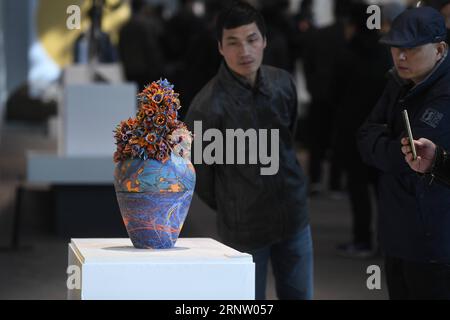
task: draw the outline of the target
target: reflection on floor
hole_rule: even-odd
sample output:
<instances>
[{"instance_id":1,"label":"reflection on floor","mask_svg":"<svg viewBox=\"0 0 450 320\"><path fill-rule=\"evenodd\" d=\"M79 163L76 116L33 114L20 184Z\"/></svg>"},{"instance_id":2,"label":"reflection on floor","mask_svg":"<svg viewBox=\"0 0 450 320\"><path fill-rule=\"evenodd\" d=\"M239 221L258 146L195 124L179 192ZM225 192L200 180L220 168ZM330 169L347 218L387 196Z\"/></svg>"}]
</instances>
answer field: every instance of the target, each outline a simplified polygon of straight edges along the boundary
<instances>
[{"instance_id":1,"label":"reflection on floor","mask_svg":"<svg viewBox=\"0 0 450 320\"><path fill-rule=\"evenodd\" d=\"M63 239L51 234L48 225L52 219L45 192L27 196L24 202L21 236L22 249L16 251L0 250L0 299L66 299L67 243L70 239ZM338 257L335 248L338 243L346 242L350 237L350 211L347 197L337 200L324 194L310 198L310 210L314 247L315 264L314 269L314 299L387 299L387 292L383 274L382 258L378 257L367 260L356 260ZM0 248L9 244L14 205L15 187L25 174L25 149L55 150L56 140L48 136L45 127L16 124L6 124L0 134ZM206 235L215 237L214 215L202 219L201 229L195 225L195 217L191 217L185 222L186 233L194 235ZM383 279L380 290L368 290L366 283L369 276L366 271L370 265L380 265ZM273 276L269 273L267 295L269 299L276 299Z\"/></svg>"}]
</instances>

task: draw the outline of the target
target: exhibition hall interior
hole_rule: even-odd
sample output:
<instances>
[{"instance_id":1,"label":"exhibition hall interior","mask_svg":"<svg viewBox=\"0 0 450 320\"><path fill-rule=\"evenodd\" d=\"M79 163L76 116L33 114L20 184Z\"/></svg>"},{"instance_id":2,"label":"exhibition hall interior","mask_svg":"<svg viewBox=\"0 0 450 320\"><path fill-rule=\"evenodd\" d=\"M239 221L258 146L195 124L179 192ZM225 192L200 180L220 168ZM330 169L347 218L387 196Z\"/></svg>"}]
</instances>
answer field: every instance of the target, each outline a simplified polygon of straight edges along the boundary
<instances>
[{"instance_id":1,"label":"exhibition hall interior","mask_svg":"<svg viewBox=\"0 0 450 320\"><path fill-rule=\"evenodd\" d=\"M197 0L1 0L0 5L0 300L131 299L214 299L255 300L255 267L251 251L234 244L231 234L253 242L263 219L275 219L276 212L295 211L294 201L253 206L253 213L259 220L247 220L239 203L250 204L258 194L265 194L266 201L291 194L289 180L298 174L284 167L287 151L280 146L279 170L284 170L282 183L273 176L250 177L255 168L245 163L234 174L220 167L211 185L203 186L208 168L207 148L194 163L189 162L190 143L202 138L204 147L209 138L191 126L199 93L224 66L225 43L218 45L214 27L219 13L229 1ZM295 84L293 151L301 168L304 199L312 240L312 288L310 298L317 300L389 300L383 257L377 238L378 208L373 168L349 159L356 131L372 106L355 103L354 95L367 98L367 104L381 94L384 85L379 83L392 62L383 60L388 49L383 48L370 59L350 58L359 51L347 53L352 37L364 37L365 33L351 26L362 17L349 8L351 0L248 0L265 19L267 40L262 63L282 70ZM386 33L395 17L418 1L356 1L373 11L364 12L363 21L380 11L377 32ZM283 299L277 291L276 270L268 263L266 299ZM273 224L272 233L289 231L289 225ZM266 193L257 191L267 181L274 181ZM215 193L217 198L212 204L202 196ZM359 89L350 95L345 85L349 83ZM351 70L366 70L371 76L360 76ZM248 117L247 110L231 118ZM342 105L354 109L341 112ZM277 124L263 123L269 129ZM204 130L209 119L203 119ZM175 282L178 289L169 290ZM271 260L283 258L272 255Z\"/></svg>"}]
</instances>

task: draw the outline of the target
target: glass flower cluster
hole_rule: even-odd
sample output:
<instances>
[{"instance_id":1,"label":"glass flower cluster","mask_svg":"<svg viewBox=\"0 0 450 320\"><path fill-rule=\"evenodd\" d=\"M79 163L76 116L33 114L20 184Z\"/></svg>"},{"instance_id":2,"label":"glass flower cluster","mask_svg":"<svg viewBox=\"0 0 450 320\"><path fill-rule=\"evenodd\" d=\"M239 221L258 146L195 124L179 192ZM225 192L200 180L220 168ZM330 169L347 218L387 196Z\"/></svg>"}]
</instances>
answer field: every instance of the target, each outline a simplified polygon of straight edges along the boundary
<instances>
[{"instance_id":1,"label":"glass flower cluster","mask_svg":"<svg viewBox=\"0 0 450 320\"><path fill-rule=\"evenodd\" d=\"M135 118L130 118L120 123L114 131L114 136L116 141L117 149L114 155L114 161L118 162L129 159L154 159L164 163L169 159L172 152L176 152L180 156L189 160L192 140L192 134L187 128L185 124L177 119L179 110L181 106L178 97L180 95L173 90L173 85L166 79L161 79L145 87L143 91L138 94L138 110Z\"/></svg>"}]
</instances>

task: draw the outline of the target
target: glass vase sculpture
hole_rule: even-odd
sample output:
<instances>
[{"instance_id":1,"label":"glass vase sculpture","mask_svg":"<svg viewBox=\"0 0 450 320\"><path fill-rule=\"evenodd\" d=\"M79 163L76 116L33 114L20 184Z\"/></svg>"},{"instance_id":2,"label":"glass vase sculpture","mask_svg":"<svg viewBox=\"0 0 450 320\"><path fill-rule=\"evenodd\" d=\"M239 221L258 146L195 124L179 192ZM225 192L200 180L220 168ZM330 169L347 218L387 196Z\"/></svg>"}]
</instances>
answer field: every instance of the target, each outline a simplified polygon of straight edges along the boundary
<instances>
[{"instance_id":1,"label":"glass vase sculpture","mask_svg":"<svg viewBox=\"0 0 450 320\"><path fill-rule=\"evenodd\" d=\"M145 160L139 159L129 159L118 162L115 169L114 182L118 203L126 229L134 247L144 249L168 249L174 246L180 233L188 212L194 191L196 177L194 167L190 161L176 154L172 153L167 161L163 162L152 159Z\"/></svg>"}]
</instances>

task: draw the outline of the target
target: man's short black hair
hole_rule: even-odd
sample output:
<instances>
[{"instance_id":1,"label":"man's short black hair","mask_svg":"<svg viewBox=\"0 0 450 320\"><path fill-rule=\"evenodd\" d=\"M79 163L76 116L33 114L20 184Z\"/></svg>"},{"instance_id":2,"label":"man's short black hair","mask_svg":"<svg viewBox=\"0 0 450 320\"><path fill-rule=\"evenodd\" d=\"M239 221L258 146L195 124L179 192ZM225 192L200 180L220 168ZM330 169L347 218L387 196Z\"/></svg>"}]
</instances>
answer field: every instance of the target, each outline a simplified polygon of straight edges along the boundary
<instances>
[{"instance_id":1,"label":"man's short black hair","mask_svg":"<svg viewBox=\"0 0 450 320\"><path fill-rule=\"evenodd\" d=\"M439 11L445 6L449 4L450 4L450 0L426 0L424 4L430 6Z\"/></svg>"},{"instance_id":2,"label":"man's short black hair","mask_svg":"<svg viewBox=\"0 0 450 320\"><path fill-rule=\"evenodd\" d=\"M255 22L264 39L266 36L266 28L265 24L264 19L260 12L248 3L240 0L233 0L231 4L221 11L217 18L216 25L216 36L217 40L221 43L224 29L231 29L250 24Z\"/></svg>"}]
</instances>

